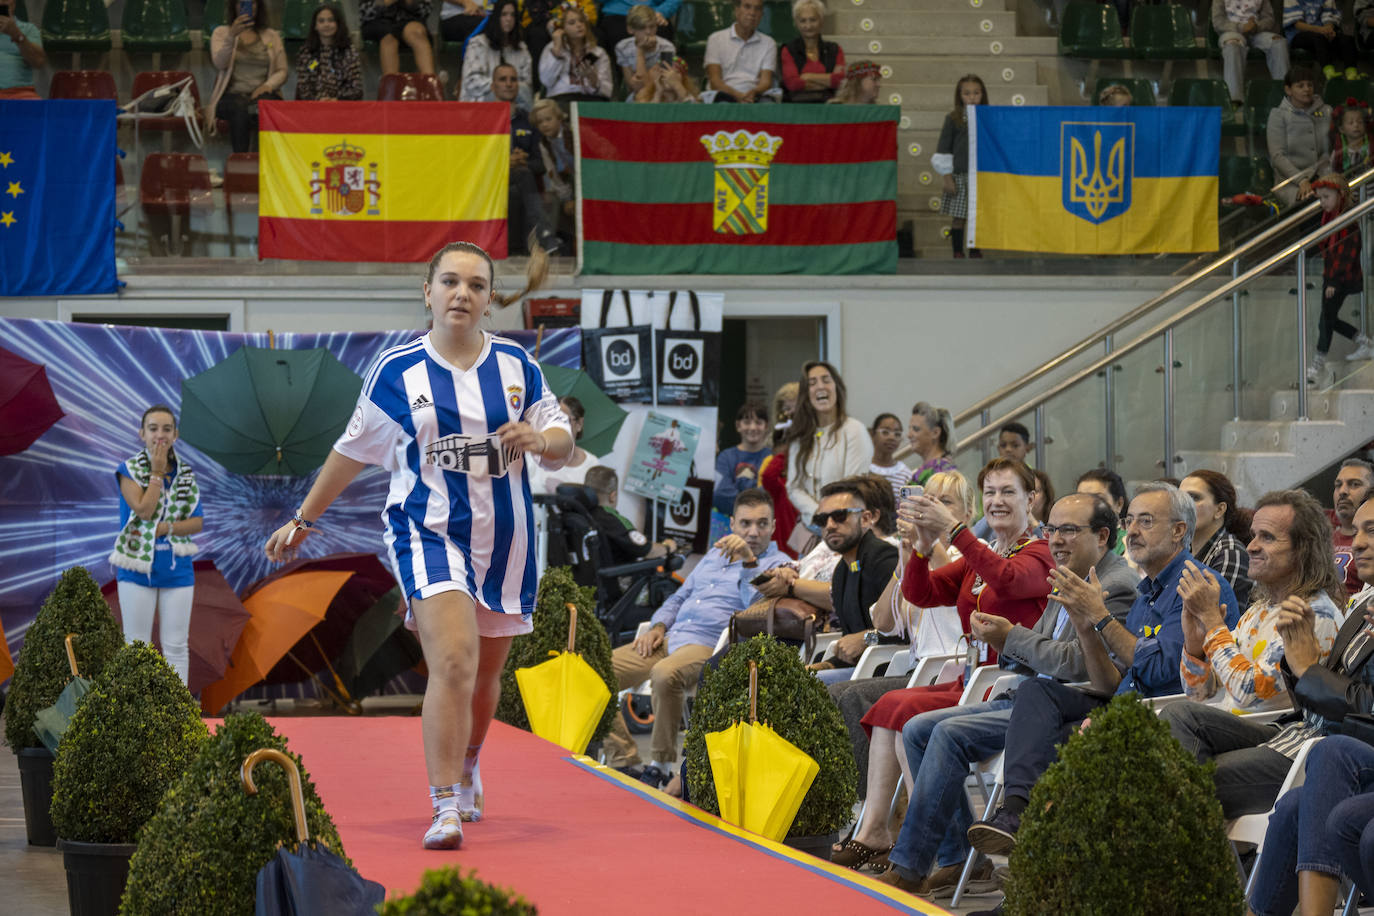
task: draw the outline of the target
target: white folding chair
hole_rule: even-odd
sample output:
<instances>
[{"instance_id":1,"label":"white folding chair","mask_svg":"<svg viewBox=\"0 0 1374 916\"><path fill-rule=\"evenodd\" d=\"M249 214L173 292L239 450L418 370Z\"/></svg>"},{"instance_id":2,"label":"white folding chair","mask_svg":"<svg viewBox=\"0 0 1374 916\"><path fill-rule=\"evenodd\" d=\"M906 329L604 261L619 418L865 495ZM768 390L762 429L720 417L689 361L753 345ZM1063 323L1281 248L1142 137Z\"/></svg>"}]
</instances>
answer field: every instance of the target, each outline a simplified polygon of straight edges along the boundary
<instances>
[{"instance_id":1,"label":"white folding chair","mask_svg":"<svg viewBox=\"0 0 1374 916\"><path fill-rule=\"evenodd\" d=\"M1226 824L1226 833L1234 852L1237 843L1250 843L1256 846L1256 859L1249 876L1245 876L1237 853L1237 867L1245 883L1245 894L1248 899L1258 870L1263 844L1270 816L1273 812L1272 806L1269 811L1259 814L1242 815ZM1305 741L1299 748L1276 797L1276 801L1289 791L1303 784L1305 777L1305 766L1307 755L1320 738L1312 738Z\"/></svg>"},{"instance_id":2,"label":"white folding chair","mask_svg":"<svg viewBox=\"0 0 1374 916\"><path fill-rule=\"evenodd\" d=\"M803 658L804 663L811 664L822 660L832 654L832 646L843 634L837 630L823 633L816 633L814 639L814 646L810 658Z\"/></svg>"},{"instance_id":3,"label":"white folding chair","mask_svg":"<svg viewBox=\"0 0 1374 916\"><path fill-rule=\"evenodd\" d=\"M912 650L908 649L901 649L893 655L888 664L887 675L891 677L897 677L910 674L912 666Z\"/></svg>"},{"instance_id":4,"label":"white folding chair","mask_svg":"<svg viewBox=\"0 0 1374 916\"><path fill-rule=\"evenodd\" d=\"M891 671L890 663L894 657L901 652L908 651L897 645L868 645L855 665L850 680L858 680L874 677L879 667L884 664L888 664Z\"/></svg>"},{"instance_id":5,"label":"white folding chair","mask_svg":"<svg viewBox=\"0 0 1374 916\"><path fill-rule=\"evenodd\" d=\"M907 687L928 686L935 683L943 683L957 678L962 669L965 656L962 652L951 654L936 654L924 656L918 660L908 680ZM944 668L946 664L951 662L956 663L957 669L952 677L947 677Z\"/></svg>"}]
</instances>

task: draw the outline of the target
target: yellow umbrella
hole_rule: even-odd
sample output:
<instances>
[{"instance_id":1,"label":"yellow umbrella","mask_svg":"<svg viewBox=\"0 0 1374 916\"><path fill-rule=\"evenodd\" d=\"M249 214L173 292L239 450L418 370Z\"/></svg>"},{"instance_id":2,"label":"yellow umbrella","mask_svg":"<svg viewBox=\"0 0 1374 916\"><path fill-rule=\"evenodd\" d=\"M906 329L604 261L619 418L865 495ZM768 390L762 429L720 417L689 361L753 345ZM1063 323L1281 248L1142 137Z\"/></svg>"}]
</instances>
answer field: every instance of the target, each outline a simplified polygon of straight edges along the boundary
<instances>
[{"instance_id":1,"label":"yellow umbrella","mask_svg":"<svg viewBox=\"0 0 1374 916\"><path fill-rule=\"evenodd\" d=\"M565 653L550 652L553 658L538 665L516 669L517 684L534 734L579 754L583 753L612 696L601 676L574 650L577 610L575 604L567 603L570 614L568 649Z\"/></svg>"},{"instance_id":2,"label":"yellow umbrella","mask_svg":"<svg viewBox=\"0 0 1374 916\"><path fill-rule=\"evenodd\" d=\"M723 731L708 733L705 738L722 819L775 841L782 840L795 819L802 802L820 768L815 760L766 725L757 722L758 669L756 661L750 663L750 723L738 722Z\"/></svg>"}]
</instances>

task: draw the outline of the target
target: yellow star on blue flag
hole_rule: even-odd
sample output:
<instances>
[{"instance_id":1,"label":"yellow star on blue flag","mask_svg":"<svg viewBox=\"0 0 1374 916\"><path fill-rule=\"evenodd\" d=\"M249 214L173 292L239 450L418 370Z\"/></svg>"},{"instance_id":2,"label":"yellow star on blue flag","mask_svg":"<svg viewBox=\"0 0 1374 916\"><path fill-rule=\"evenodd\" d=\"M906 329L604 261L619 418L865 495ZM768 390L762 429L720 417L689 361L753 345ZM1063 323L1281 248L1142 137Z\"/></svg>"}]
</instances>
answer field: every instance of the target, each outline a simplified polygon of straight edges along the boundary
<instances>
[{"instance_id":1,"label":"yellow star on blue flag","mask_svg":"<svg viewBox=\"0 0 1374 916\"><path fill-rule=\"evenodd\" d=\"M118 289L114 255L115 205L114 177L116 106L111 100L62 100L34 101L0 100L0 123L5 125L4 148L0 148L0 259L0 296L39 296L110 293Z\"/></svg>"}]
</instances>

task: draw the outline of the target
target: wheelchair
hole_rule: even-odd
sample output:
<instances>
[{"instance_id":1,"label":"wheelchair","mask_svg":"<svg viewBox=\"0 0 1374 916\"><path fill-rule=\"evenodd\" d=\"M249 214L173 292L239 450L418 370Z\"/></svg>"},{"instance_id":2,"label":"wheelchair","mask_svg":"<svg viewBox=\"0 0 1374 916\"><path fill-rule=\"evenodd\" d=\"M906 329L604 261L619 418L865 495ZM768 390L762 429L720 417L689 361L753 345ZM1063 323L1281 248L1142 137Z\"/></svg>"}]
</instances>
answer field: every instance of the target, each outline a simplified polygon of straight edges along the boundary
<instances>
[{"instance_id":1,"label":"wheelchair","mask_svg":"<svg viewBox=\"0 0 1374 916\"><path fill-rule=\"evenodd\" d=\"M579 585L596 589L596 613L610 636L612 648L633 640L637 626L647 620L679 586L671 574L683 566L684 558L677 554L620 564L614 564L609 543L597 531L594 514L597 504L596 492L590 488L574 484L559 484L555 496L535 495L534 501L548 508L548 566L568 566Z\"/></svg>"}]
</instances>

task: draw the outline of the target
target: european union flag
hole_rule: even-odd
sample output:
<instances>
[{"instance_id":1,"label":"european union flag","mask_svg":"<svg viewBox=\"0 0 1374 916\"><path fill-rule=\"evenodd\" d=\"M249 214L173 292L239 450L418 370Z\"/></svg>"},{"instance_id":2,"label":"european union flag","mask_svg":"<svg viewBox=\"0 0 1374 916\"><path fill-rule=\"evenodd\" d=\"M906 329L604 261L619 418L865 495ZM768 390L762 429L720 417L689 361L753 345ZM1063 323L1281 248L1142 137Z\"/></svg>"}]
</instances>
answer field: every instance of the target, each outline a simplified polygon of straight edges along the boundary
<instances>
[{"instance_id":1,"label":"european union flag","mask_svg":"<svg viewBox=\"0 0 1374 916\"><path fill-rule=\"evenodd\" d=\"M110 293L117 289L114 246L115 208L116 104L109 100L61 100L53 101L0 101L0 295L21 296Z\"/></svg>"},{"instance_id":2,"label":"european union flag","mask_svg":"<svg viewBox=\"0 0 1374 916\"><path fill-rule=\"evenodd\" d=\"M1080 254L1104 254L1213 251L1218 247L1217 215L1220 120L1216 108L1019 107L976 106L970 113L969 245L985 248Z\"/></svg>"}]
</instances>

